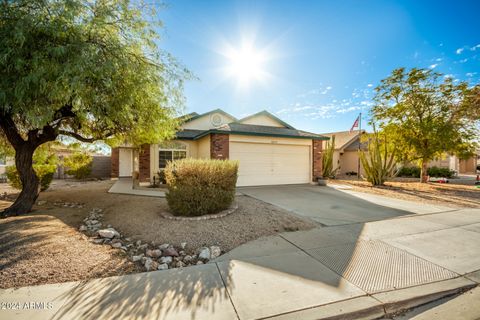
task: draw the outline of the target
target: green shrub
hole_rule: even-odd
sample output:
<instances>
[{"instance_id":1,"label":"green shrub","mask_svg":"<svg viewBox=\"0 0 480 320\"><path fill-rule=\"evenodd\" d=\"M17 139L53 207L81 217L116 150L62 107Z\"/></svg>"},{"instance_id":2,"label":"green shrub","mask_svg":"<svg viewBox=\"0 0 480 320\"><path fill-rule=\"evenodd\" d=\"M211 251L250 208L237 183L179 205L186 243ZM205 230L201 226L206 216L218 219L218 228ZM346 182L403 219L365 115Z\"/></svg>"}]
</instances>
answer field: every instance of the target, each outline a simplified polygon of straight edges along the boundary
<instances>
[{"instance_id":1,"label":"green shrub","mask_svg":"<svg viewBox=\"0 0 480 320\"><path fill-rule=\"evenodd\" d=\"M440 168L435 166L433 167L428 168L428 175L432 177L436 177L451 178L454 174L455 173L454 171L449 169L450 168Z\"/></svg>"},{"instance_id":2,"label":"green shrub","mask_svg":"<svg viewBox=\"0 0 480 320\"><path fill-rule=\"evenodd\" d=\"M158 174L159 184L166 184L166 180L165 171L163 170L159 171Z\"/></svg>"},{"instance_id":3,"label":"green shrub","mask_svg":"<svg viewBox=\"0 0 480 320\"><path fill-rule=\"evenodd\" d=\"M409 177L418 178L420 177L420 173L421 171L419 167L405 166L399 170L398 175L400 177Z\"/></svg>"},{"instance_id":4,"label":"green shrub","mask_svg":"<svg viewBox=\"0 0 480 320\"><path fill-rule=\"evenodd\" d=\"M63 161L64 166L68 168L65 172L69 175L73 175L77 179L84 179L88 177L91 173L92 164L93 160L93 157L83 152L75 152L69 156L65 157Z\"/></svg>"},{"instance_id":5,"label":"green shrub","mask_svg":"<svg viewBox=\"0 0 480 320\"><path fill-rule=\"evenodd\" d=\"M439 177L450 178L454 175L454 171L449 169L450 168L440 168L438 167L435 166L428 168L427 175L433 177ZM421 169L418 167L402 167L399 172L397 176L404 177L410 177L419 178L420 176Z\"/></svg>"},{"instance_id":6,"label":"green shrub","mask_svg":"<svg viewBox=\"0 0 480 320\"><path fill-rule=\"evenodd\" d=\"M7 177L9 185L14 188L17 189L21 190L22 188L22 184L20 180L20 178L15 166L7 166L5 169L5 173Z\"/></svg>"},{"instance_id":7,"label":"green shrub","mask_svg":"<svg viewBox=\"0 0 480 320\"><path fill-rule=\"evenodd\" d=\"M44 191L48 189L53 179L54 174L56 170L56 165L34 165L34 169L36 174L40 181L40 191ZM22 184L17 170L15 166L7 166L6 169L6 174L9 184L14 188L21 190L22 188Z\"/></svg>"},{"instance_id":8,"label":"green shrub","mask_svg":"<svg viewBox=\"0 0 480 320\"><path fill-rule=\"evenodd\" d=\"M216 213L226 209L230 206L234 199L238 168L238 162L227 160L182 159L168 163L165 172L168 191L166 197L168 204L174 215L189 216L197 216Z\"/></svg>"}]
</instances>

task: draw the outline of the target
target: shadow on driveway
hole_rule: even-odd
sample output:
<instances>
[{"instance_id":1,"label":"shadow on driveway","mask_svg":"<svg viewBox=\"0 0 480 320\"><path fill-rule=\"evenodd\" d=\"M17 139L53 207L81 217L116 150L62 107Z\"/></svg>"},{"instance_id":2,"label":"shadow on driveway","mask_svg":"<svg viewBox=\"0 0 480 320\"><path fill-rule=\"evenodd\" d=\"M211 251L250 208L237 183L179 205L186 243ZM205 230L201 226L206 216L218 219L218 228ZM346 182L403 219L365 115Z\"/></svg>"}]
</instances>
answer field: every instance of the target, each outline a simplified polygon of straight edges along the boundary
<instances>
[{"instance_id":1,"label":"shadow on driveway","mask_svg":"<svg viewBox=\"0 0 480 320\"><path fill-rule=\"evenodd\" d=\"M377 204L329 187L322 187L307 185L292 185L288 186L276 186L250 187L240 188L239 191L246 195L282 208L302 216L307 217L323 225L328 226L341 225L366 222L391 218L399 216L414 214L414 212L403 210Z\"/></svg>"}]
</instances>

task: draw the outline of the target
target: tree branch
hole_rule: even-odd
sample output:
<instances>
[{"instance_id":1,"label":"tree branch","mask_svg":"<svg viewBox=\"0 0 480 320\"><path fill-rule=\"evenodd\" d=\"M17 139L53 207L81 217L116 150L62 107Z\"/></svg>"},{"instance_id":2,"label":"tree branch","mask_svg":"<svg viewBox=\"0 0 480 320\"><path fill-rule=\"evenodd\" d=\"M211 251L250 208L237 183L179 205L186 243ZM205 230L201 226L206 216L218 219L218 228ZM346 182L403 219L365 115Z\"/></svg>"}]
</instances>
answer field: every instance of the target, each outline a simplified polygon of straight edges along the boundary
<instances>
[{"instance_id":1,"label":"tree branch","mask_svg":"<svg viewBox=\"0 0 480 320\"><path fill-rule=\"evenodd\" d=\"M10 114L3 114L0 118L0 126L5 134L5 135L11 144L14 148L15 149L22 144L26 142L25 141L20 134Z\"/></svg>"},{"instance_id":2,"label":"tree branch","mask_svg":"<svg viewBox=\"0 0 480 320\"><path fill-rule=\"evenodd\" d=\"M72 132L64 130L59 130L58 132L59 134L72 137L82 142L91 143L95 141L97 139L91 138L87 138L80 135L74 132Z\"/></svg>"},{"instance_id":3,"label":"tree branch","mask_svg":"<svg viewBox=\"0 0 480 320\"><path fill-rule=\"evenodd\" d=\"M81 135L77 133L69 131L63 130L58 130L58 132L59 134L72 137L82 142L91 143L96 141L99 140L107 138L113 135L112 133L109 133L105 135L102 137L94 137L90 138L84 137Z\"/></svg>"}]
</instances>

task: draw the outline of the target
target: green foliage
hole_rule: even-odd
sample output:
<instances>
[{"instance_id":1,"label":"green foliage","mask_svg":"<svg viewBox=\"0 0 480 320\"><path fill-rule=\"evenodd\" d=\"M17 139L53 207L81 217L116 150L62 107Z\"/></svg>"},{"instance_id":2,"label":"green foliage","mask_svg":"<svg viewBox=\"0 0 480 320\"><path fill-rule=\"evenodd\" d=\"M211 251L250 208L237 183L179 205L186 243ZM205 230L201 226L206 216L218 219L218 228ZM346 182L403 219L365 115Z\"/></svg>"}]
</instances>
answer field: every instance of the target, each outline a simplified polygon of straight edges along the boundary
<instances>
[{"instance_id":1,"label":"green foliage","mask_svg":"<svg viewBox=\"0 0 480 320\"><path fill-rule=\"evenodd\" d=\"M377 132L374 127L374 133L366 136L368 140L367 149L368 150L359 152L360 159L365 173L365 178L374 186L383 185L386 180L395 176L395 148L392 152L389 143L386 133L381 134Z\"/></svg>"},{"instance_id":2,"label":"green foliage","mask_svg":"<svg viewBox=\"0 0 480 320\"><path fill-rule=\"evenodd\" d=\"M381 128L391 136L397 148L397 160L413 162L418 161L421 167L425 167L426 163L447 152L454 154L469 154L475 147L474 138L479 135L475 130L480 117L475 109L478 102L478 87L470 88L466 82L455 83L452 78L446 77L431 70L414 68L407 72L403 67L393 71L389 77L383 80L376 89L375 104L372 109L373 121L380 122Z\"/></svg>"},{"instance_id":3,"label":"green foliage","mask_svg":"<svg viewBox=\"0 0 480 320\"><path fill-rule=\"evenodd\" d=\"M64 166L68 168L65 172L69 175L73 175L77 179L84 179L88 177L91 173L92 164L93 160L93 157L85 152L78 151L64 158L63 161Z\"/></svg>"},{"instance_id":4,"label":"green foliage","mask_svg":"<svg viewBox=\"0 0 480 320\"><path fill-rule=\"evenodd\" d=\"M332 136L330 141L327 141L325 150L322 154L322 178L326 179L329 178L335 178L337 172L339 168L340 167L338 167L334 169L333 166L333 157L335 149L335 136Z\"/></svg>"},{"instance_id":5,"label":"green foliage","mask_svg":"<svg viewBox=\"0 0 480 320\"><path fill-rule=\"evenodd\" d=\"M78 138L98 139L111 138L111 142L123 142L126 138L135 143L157 142L173 135L179 123L175 119L183 100L183 81L192 76L174 58L157 47L159 21L154 6L141 2L122 0L100 1L72 0L68 1L21 0L3 2L0 8L0 111L14 120L21 134L48 126L52 128L56 135L62 134Z\"/></svg>"},{"instance_id":6,"label":"green foliage","mask_svg":"<svg viewBox=\"0 0 480 320\"><path fill-rule=\"evenodd\" d=\"M448 168L442 168L434 166L429 168L428 169L428 175L431 177L436 177L451 178L454 176L455 172L456 171L451 170Z\"/></svg>"},{"instance_id":7,"label":"green foliage","mask_svg":"<svg viewBox=\"0 0 480 320\"><path fill-rule=\"evenodd\" d=\"M420 176L421 170L419 167L409 166L405 166L399 169L397 176L402 177L406 177L419 178Z\"/></svg>"},{"instance_id":8,"label":"green foliage","mask_svg":"<svg viewBox=\"0 0 480 320\"><path fill-rule=\"evenodd\" d=\"M175 215L190 216L197 216L216 213L229 207L234 199L238 168L238 162L227 160L212 160L192 159L191 158L168 162L165 172L168 190L166 197L169 206Z\"/></svg>"},{"instance_id":9,"label":"green foliage","mask_svg":"<svg viewBox=\"0 0 480 320\"><path fill-rule=\"evenodd\" d=\"M428 176L433 177L437 177L452 178L456 172L447 168L442 168L434 166L429 168L428 168L427 172ZM421 171L420 167L409 167L405 166L400 169L398 173L399 178L400 177L408 177L419 178L421 173Z\"/></svg>"},{"instance_id":10,"label":"green foliage","mask_svg":"<svg viewBox=\"0 0 480 320\"><path fill-rule=\"evenodd\" d=\"M5 173L7 177L9 185L14 188L19 190L22 188L22 184L20 180L20 178L15 166L7 166L5 169Z\"/></svg>"},{"instance_id":11,"label":"green foliage","mask_svg":"<svg viewBox=\"0 0 480 320\"><path fill-rule=\"evenodd\" d=\"M51 144L45 144L38 148L35 152L33 156L33 168L36 174L40 181L40 191L46 191L50 185L57 167L58 159L54 152L51 148ZM7 178L11 186L17 189L22 189L22 183L18 172L15 166L6 166L6 172Z\"/></svg>"}]
</instances>

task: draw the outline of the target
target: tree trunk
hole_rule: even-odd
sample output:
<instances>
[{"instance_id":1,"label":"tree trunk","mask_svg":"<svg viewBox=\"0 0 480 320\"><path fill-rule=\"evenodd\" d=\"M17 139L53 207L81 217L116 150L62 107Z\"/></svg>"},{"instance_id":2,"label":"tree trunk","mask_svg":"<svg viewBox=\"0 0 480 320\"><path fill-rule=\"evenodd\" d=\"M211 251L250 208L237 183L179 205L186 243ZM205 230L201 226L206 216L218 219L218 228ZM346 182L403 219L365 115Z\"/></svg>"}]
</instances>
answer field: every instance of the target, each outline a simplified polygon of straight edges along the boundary
<instances>
[{"instance_id":1,"label":"tree trunk","mask_svg":"<svg viewBox=\"0 0 480 320\"><path fill-rule=\"evenodd\" d=\"M37 198L40 190L39 185L40 185L38 177L37 177L33 168L33 154L36 147L26 143L16 150L15 159L16 168L19 174L22 185L22 190L12 206L0 213L0 217L5 218L5 217L28 213L31 209Z\"/></svg>"},{"instance_id":2,"label":"tree trunk","mask_svg":"<svg viewBox=\"0 0 480 320\"><path fill-rule=\"evenodd\" d=\"M421 165L421 170L420 181L421 183L425 183L428 182L428 167L427 169L428 162L426 160L422 160Z\"/></svg>"}]
</instances>

